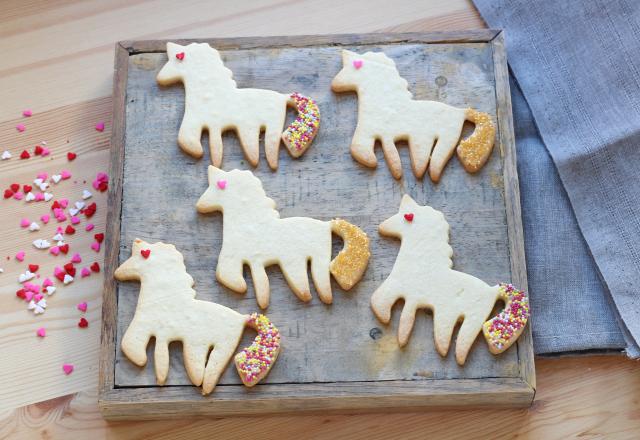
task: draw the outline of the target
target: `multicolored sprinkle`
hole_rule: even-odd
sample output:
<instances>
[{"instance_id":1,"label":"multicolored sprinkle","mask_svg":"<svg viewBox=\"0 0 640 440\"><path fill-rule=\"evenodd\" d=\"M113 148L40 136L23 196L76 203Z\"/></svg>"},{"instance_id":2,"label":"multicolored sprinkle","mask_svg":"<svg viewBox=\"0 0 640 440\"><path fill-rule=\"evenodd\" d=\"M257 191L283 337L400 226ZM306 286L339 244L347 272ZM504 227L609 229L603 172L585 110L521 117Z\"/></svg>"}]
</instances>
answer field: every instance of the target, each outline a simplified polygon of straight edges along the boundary
<instances>
[{"instance_id":1,"label":"multicolored sprinkle","mask_svg":"<svg viewBox=\"0 0 640 440\"><path fill-rule=\"evenodd\" d=\"M280 342L281 337L279 331L270 321L267 317L261 314L254 313L249 316L247 325L255 329L258 334L251 345L243 350L235 356L234 361L239 375L241 379L246 386L251 387L260 382L268 373L275 362L279 353L281 347Z\"/></svg>"},{"instance_id":2,"label":"multicolored sprinkle","mask_svg":"<svg viewBox=\"0 0 640 440\"><path fill-rule=\"evenodd\" d=\"M316 102L312 99L293 92L290 96L290 102L294 104L298 112L298 116L287 128L282 136L283 140L293 157L299 157L304 153L315 137L319 128L320 120L320 113Z\"/></svg>"},{"instance_id":3,"label":"multicolored sprinkle","mask_svg":"<svg viewBox=\"0 0 640 440\"><path fill-rule=\"evenodd\" d=\"M511 346L518 338L526 325L530 314L529 300L525 291L518 290L512 284L499 284L499 298L505 301L506 306L504 310L496 316L483 324L483 332L489 346L490 351L495 354L501 353Z\"/></svg>"}]
</instances>

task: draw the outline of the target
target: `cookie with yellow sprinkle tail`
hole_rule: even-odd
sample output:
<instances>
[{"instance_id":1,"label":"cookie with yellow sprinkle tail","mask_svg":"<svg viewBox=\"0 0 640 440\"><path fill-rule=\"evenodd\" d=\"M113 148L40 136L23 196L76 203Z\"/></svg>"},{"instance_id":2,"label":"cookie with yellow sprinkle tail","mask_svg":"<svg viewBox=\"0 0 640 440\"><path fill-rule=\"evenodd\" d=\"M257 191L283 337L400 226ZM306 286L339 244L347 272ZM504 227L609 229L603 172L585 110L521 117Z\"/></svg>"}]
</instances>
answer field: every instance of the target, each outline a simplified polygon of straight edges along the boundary
<instances>
[{"instance_id":1,"label":"cookie with yellow sprinkle tail","mask_svg":"<svg viewBox=\"0 0 640 440\"><path fill-rule=\"evenodd\" d=\"M435 346L442 357L447 355L454 328L458 322L462 321L457 337L455 356L458 364L463 365L470 349L478 334L483 331L491 353L497 354L506 350L518 339L526 325L530 315L528 295L509 284L491 286L473 276L452 269L452 249L449 245L449 226L442 213L428 206L420 206L406 194L402 199L399 212L379 225L380 234L401 239L399 254L389 276L372 295L371 306L378 319L385 324L390 322L392 306L400 299L404 300L398 330L398 339L400 347L406 345L412 332L417 309L430 309L433 313ZM498 315L488 320L497 300L504 300L505 308Z\"/></svg>"},{"instance_id":2,"label":"cookie with yellow sprinkle tail","mask_svg":"<svg viewBox=\"0 0 640 440\"><path fill-rule=\"evenodd\" d=\"M140 294L134 316L123 337L121 347L126 357L141 368L147 363L146 349L151 337L155 338L154 363L157 383L164 386L169 372L169 344L173 341L182 341L184 363L189 378L195 386L202 386L203 395L211 393L238 346L245 326L253 327L258 333L253 343L236 356L236 363L239 375L246 386L253 386L265 377L276 361L280 348L280 333L265 315L244 315L219 304L195 299L194 280L187 272L182 254L172 245L159 242L152 244L136 239L133 243L131 256L115 270L115 278L121 281L136 280L141 282Z\"/></svg>"},{"instance_id":3,"label":"cookie with yellow sprinkle tail","mask_svg":"<svg viewBox=\"0 0 640 440\"><path fill-rule=\"evenodd\" d=\"M334 277L342 289L349 290L362 278L368 264L370 254L368 237L360 228L342 219L323 221L306 217L281 218L275 207L275 202L265 194L261 181L250 171L232 170L227 172L210 165L208 171L209 186L197 202L197 210L202 213L223 211L223 242L216 271L217 280L232 290L242 293L246 291L247 285L243 277L243 266L248 265L251 272L259 306L264 309L268 307L270 295L269 281L265 270L266 266L278 264L294 294L306 302L311 300L307 268L310 260L312 278L321 301L328 304L332 302L330 275ZM333 260L331 258L333 232L344 240L344 247Z\"/></svg>"},{"instance_id":4,"label":"cookie with yellow sprinkle tail","mask_svg":"<svg viewBox=\"0 0 640 440\"><path fill-rule=\"evenodd\" d=\"M481 169L490 157L495 138L495 127L489 115L472 109L461 109L437 101L415 100L409 90L407 81L400 76L394 61L383 53L368 52L361 55L344 49L342 53L343 69L332 79L332 89L336 92L355 91L358 95L358 120L351 144L351 153L356 160L365 166L375 168L378 163L373 149L376 141L380 141L386 161L394 178L401 179L402 167L395 141L408 140L411 163L416 178L422 178L428 167L429 175L434 182L438 182L445 166L457 148L458 157L466 171L473 173ZM475 123L475 131L459 143L464 121Z\"/></svg>"},{"instance_id":5,"label":"cookie with yellow sprinkle tail","mask_svg":"<svg viewBox=\"0 0 640 440\"><path fill-rule=\"evenodd\" d=\"M298 93L284 94L264 89L238 88L229 69L225 67L219 52L206 43L194 43L184 46L169 42L167 46L168 61L157 75L157 82L162 85L169 85L181 81L185 88L185 111L178 135L178 145L189 155L199 158L204 154L201 139L203 129L208 131L212 163L217 167L221 166L223 155L222 132L231 129L236 130L246 158L252 166L257 166L259 158L259 135L264 129L265 156L270 167L276 170L278 163L279 147L281 139L294 159L300 157L312 143L319 129L320 115L318 106L314 100ZM286 106L294 107L298 113L296 119L282 132L286 117Z\"/></svg>"}]
</instances>

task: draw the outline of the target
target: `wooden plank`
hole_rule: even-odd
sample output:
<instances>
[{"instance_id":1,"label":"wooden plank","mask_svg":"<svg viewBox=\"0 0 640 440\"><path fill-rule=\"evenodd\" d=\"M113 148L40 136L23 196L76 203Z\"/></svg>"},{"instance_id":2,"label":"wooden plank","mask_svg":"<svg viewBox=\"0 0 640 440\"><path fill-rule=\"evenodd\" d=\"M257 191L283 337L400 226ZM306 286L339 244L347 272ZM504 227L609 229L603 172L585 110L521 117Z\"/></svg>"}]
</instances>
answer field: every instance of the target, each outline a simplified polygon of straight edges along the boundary
<instances>
[{"instance_id":1,"label":"wooden plank","mask_svg":"<svg viewBox=\"0 0 640 440\"><path fill-rule=\"evenodd\" d=\"M506 183L514 175L496 152L482 173L469 176L455 160L447 166L442 182L435 186L429 181L416 181L410 173L405 148L401 149L406 178L395 182L384 165L374 171L362 168L349 155L348 144L355 125L356 95L335 95L329 91L329 81L340 68L339 47L312 44L307 36L297 46L294 38L276 47L262 47L257 39L233 40L224 47L242 47L221 52L240 87L261 87L286 92L296 90L318 99L324 119L319 138L302 160L294 161L283 153L278 173L269 172L263 157L255 172L263 181L267 194L277 202L283 216L302 215L325 219L340 215L364 227L373 240L373 258L366 277L354 291L346 294L334 286L334 305L325 307L315 297L311 304L302 304L290 292L278 270L269 272L274 294L268 314L284 332L286 348L264 387L287 387L293 382L301 397L306 386L321 386L326 393L337 393L342 385L352 383L382 384L408 382L421 393L430 393L433 382L448 382L463 396L475 396L487 376L518 384L517 396L508 405L533 399L531 380L522 380L526 365L515 348L494 358L482 343L477 341L464 368L456 366L452 354L442 360L433 349L431 319L418 319L411 343L401 351L395 341L395 325L385 329L375 319L367 306L370 294L388 274L397 254L397 242L377 237L377 224L397 211L402 192L444 211L452 227L455 267L491 282L520 279L513 276L525 259L508 260L514 252L510 228L519 226L512 220L514 200L505 211ZM154 76L167 58L163 53L138 53L137 43L121 43L130 54L128 62L126 158L122 169L111 169L122 181L122 236L119 259L128 258L133 237L174 242L185 255L188 270L194 277L199 297L215 301L245 312L257 310L251 284L247 296L238 295L216 284L213 275L222 235L220 216L199 216L192 206L206 186L207 158L197 162L180 152L175 143L184 103L183 87L158 88ZM510 111L499 108L504 102L504 84L494 73L497 49L493 43L427 44L413 33L411 37L382 38L384 44L374 45L374 36L358 36L366 45L346 46L354 50L383 50L394 58L417 99L437 99L460 107L472 106L497 116L500 133L497 152L514 149L510 129ZM170 389L182 389L186 395L195 393L184 373L178 345L173 346L168 388L156 388L152 364L140 370L123 357L116 347L102 344L108 350L115 349L115 376L101 388L101 405L112 417L128 403L119 401L115 410L111 404L119 392L145 390L165 397ZM133 282L114 286L106 284L105 297L117 295L118 339L133 315L139 286ZM224 169L247 168L235 135L225 135ZM230 367L210 402L217 402L223 391L241 400L246 392ZM451 400L453 405L478 403L476 396ZM117 263L115 257L109 259L107 274L111 274ZM268 400L266 395L251 395L252 400ZM162 191L143 191L139 189L162 187ZM242 344L247 344L252 336L246 334ZM420 43L405 44L409 38ZM108 221L114 228L119 220ZM119 250L108 249L110 256Z\"/></svg>"}]
</instances>

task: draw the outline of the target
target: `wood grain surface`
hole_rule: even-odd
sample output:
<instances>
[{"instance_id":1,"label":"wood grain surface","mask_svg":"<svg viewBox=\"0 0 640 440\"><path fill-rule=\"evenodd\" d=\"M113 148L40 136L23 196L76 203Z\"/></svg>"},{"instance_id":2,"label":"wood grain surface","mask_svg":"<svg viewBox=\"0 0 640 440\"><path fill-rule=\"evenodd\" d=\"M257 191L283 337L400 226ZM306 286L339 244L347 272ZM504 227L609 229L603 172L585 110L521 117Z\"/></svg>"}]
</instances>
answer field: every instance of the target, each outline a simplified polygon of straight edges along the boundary
<instances>
[{"instance_id":1,"label":"wood grain surface","mask_svg":"<svg viewBox=\"0 0 640 440\"><path fill-rule=\"evenodd\" d=\"M244 438L257 435L273 439L298 438L455 438L638 438L640 434L640 383L636 363L620 357L590 357L537 360L538 392L535 406L529 410L496 410L448 411L389 415L300 416L105 423L97 410L97 364L99 344L99 300L103 281L97 275L69 288L52 304L44 317L50 330L46 340L36 340L34 332L36 322L15 299L16 278L22 267L3 260L0 286L0 438L92 439L111 438ZM15 153L45 138L55 149L52 163L41 160L0 162L0 186L29 179L43 169L67 167L79 178L90 177L108 168L108 142L112 104L113 48L117 40L214 36L224 37L239 36L387 31L419 31L475 29L485 26L468 0L392 1L268 1L252 2L191 0L186 2L150 1L4 0L0 12L0 47L4 56L0 68L0 150L7 148ZM16 225L25 211L14 203L0 205L0 224L4 233L0 248L2 258L28 246L31 240ZM75 302L88 300L91 325L86 333L77 332ZM25 133L18 134L14 128L24 107L35 110ZM80 156L70 166L62 156L72 147L65 144L68 138ZM71 376L62 376L59 364L72 359L77 369ZM93 222L104 227L106 210L100 208ZM92 125L101 119L107 122L105 133L97 133ZM89 242L86 236L77 236L78 249L85 249Z\"/></svg>"}]
</instances>

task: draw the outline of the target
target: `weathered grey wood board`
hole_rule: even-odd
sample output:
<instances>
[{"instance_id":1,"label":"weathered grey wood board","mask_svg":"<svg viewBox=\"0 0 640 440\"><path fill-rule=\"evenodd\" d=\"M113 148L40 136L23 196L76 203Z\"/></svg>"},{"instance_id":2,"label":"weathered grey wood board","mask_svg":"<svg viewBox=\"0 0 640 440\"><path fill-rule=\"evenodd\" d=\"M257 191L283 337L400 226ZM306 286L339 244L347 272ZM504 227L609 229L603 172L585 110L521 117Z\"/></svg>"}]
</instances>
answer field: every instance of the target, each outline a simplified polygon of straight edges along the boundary
<instances>
[{"instance_id":1,"label":"weathered grey wood board","mask_svg":"<svg viewBox=\"0 0 640 440\"><path fill-rule=\"evenodd\" d=\"M369 307L370 295L389 273L397 255L400 242L378 236L377 224L397 212L401 196L405 193L444 212L450 224L455 267L492 283L503 281L526 282L521 272L512 276L514 240L521 236L518 206L512 207L513 180L505 193L505 178L514 180L517 197L517 178L505 158L505 150L512 154L512 137L499 134L493 155L483 170L474 176L465 172L455 158L449 163L439 185L428 180L416 181L411 172L406 146L400 145L405 177L399 181L393 179L378 149L379 167L375 170L365 168L350 158L349 145L358 116L356 94L333 94L329 83L341 67L340 49L383 51L394 59L416 99L438 100L460 107L473 107L492 114L506 134L503 119L510 116L510 105L495 88L505 87L504 79L497 79L495 42L469 38L469 42L427 43L428 39L344 38L344 44L313 43L312 37L302 37L305 44L261 44L258 38L220 49L225 65L232 70L238 86L270 89L285 93L296 91L317 99L321 112L321 129L313 145L301 159L293 160L282 147L279 168L274 172L268 168L261 145L261 162L253 172L261 179L268 195L275 200L282 217L307 216L327 220L339 216L362 227L371 237L372 258L364 279L350 292L344 292L333 282L334 303L327 307L316 296L307 304L294 297L278 268L268 270L272 290L271 304L266 313L283 333L283 352L264 384L291 388L292 384L326 384L326 397L336 384L414 381L418 387L437 381L457 381L470 385L489 377L516 381L526 376L531 341L527 334L518 345L497 357L490 354L482 338L478 338L464 367L457 366L452 351L443 359L434 348L431 316L419 316L409 345L401 349L395 340L400 307L395 306L393 324L387 327L377 322ZM215 282L215 269L222 242L222 216L197 214L194 204L207 186L208 153L198 161L180 151L175 141L184 110L184 87L158 87L154 77L166 61L163 42L143 42L141 48L128 51L122 113L123 124L121 162L121 211L117 212L120 238L111 248L114 266L130 256L130 246L134 238L174 243L184 255L188 272L195 278L198 298L214 301L246 313L258 310L249 273L244 271L250 289L245 295L234 293ZM118 344L135 311L139 283L107 283L117 297L117 310L113 311L115 339L107 349L113 350L109 386L113 389L156 388L151 344L147 368L138 368L125 358ZM234 132L225 133L223 169L249 169ZM167 384L192 389L183 367L180 343L171 345L171 365ZM242 400L248 395L231 365L220 380L218 391L229 385ZM254 335L247 330L240 346L249 344ZM220 394L216 392L202 400L215 401ZM517 265L524 265L523 256L517 256ZM336 239L334 255L341 244Z\"/></svg>"}]
</instances>

